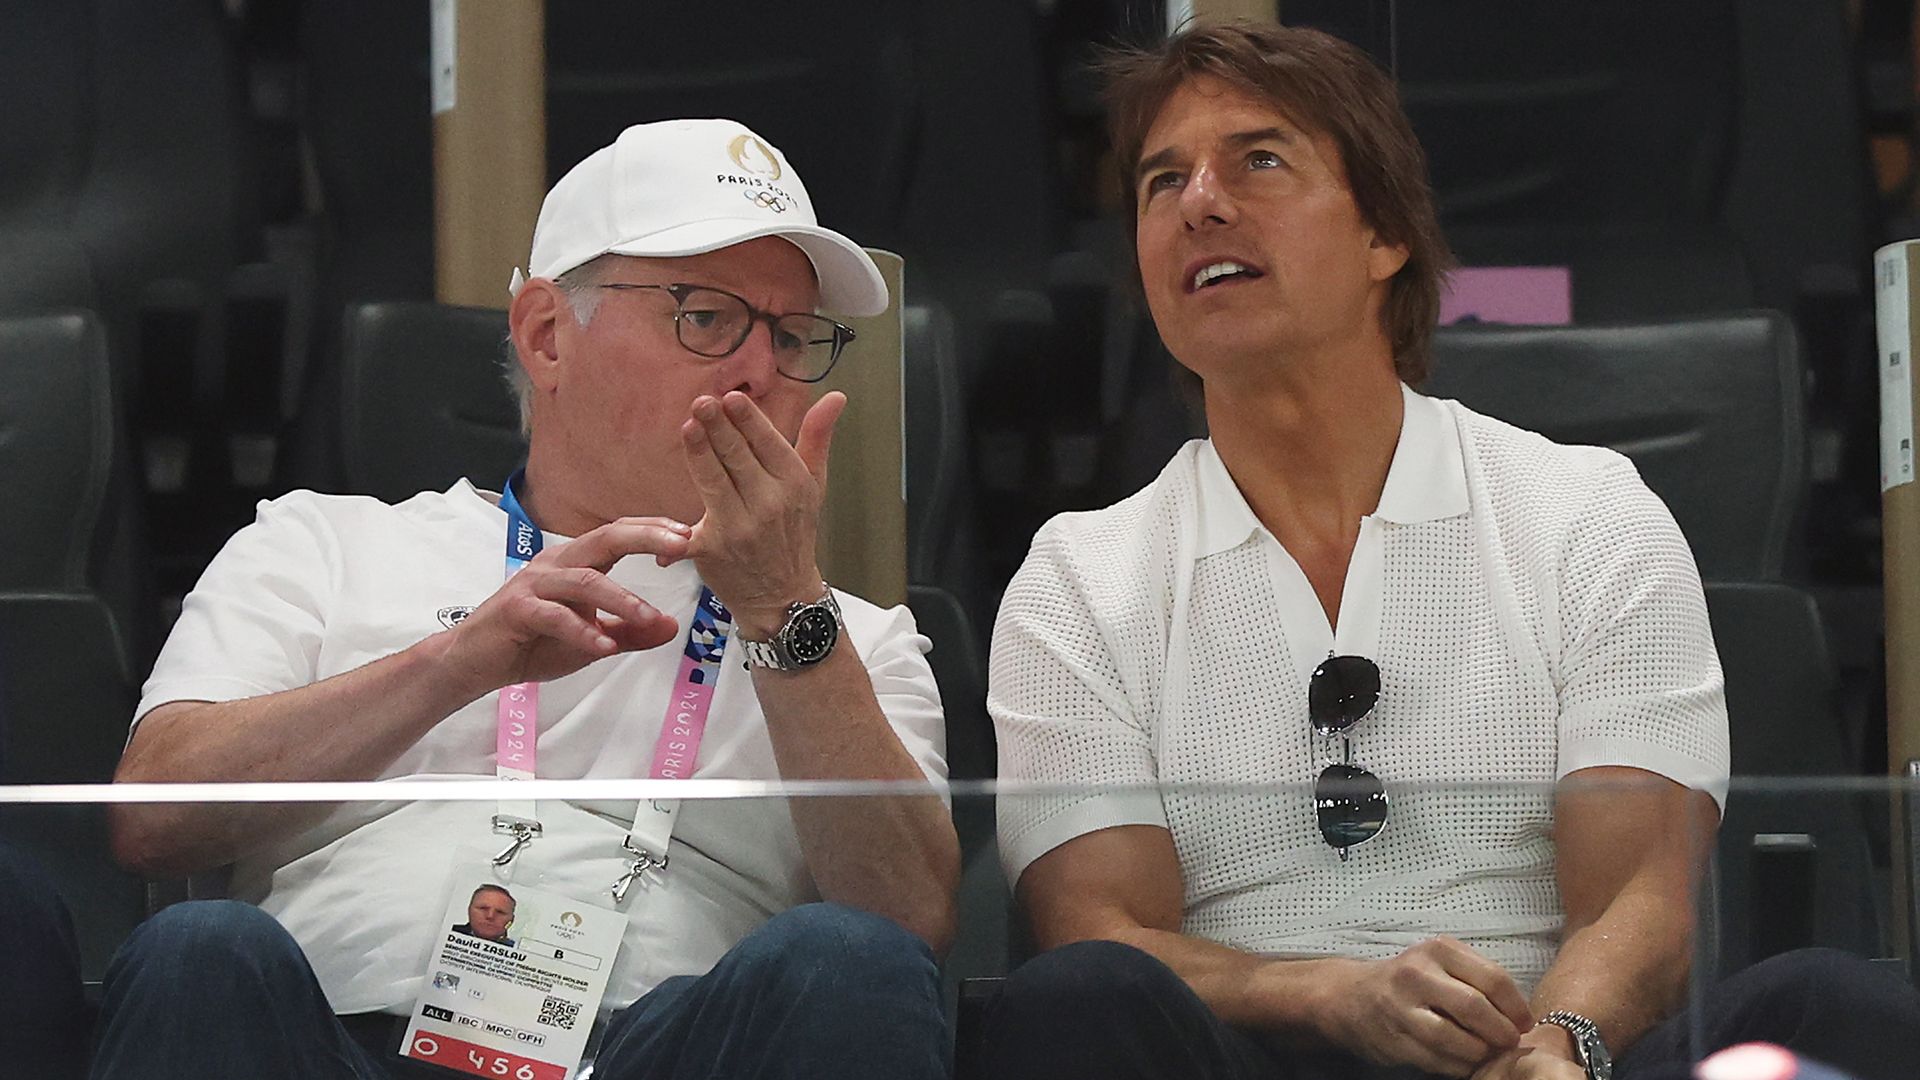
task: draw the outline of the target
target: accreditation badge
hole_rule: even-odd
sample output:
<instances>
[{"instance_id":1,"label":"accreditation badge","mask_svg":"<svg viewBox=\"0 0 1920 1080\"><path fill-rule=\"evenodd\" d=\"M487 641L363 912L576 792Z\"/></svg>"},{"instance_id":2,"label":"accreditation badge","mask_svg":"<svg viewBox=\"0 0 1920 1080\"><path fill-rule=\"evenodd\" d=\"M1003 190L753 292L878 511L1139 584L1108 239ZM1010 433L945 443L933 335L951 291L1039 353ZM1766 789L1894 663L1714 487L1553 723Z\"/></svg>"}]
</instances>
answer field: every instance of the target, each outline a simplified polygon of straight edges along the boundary
<instances>
[{"instance_id":1,"label":"accreditation badge","mask_svg":"<svg viewBox=\"0 0 1920 1080\"><path fill-rule=\"evenodd\" d=\"M420 999L415 1003L400 1051L401 1055L477 1076L515 1080L572 1080L586 1052L626 924L625 915L536 884L505 880L484 856L459 859Z\"/></svg>"}]
</instances>

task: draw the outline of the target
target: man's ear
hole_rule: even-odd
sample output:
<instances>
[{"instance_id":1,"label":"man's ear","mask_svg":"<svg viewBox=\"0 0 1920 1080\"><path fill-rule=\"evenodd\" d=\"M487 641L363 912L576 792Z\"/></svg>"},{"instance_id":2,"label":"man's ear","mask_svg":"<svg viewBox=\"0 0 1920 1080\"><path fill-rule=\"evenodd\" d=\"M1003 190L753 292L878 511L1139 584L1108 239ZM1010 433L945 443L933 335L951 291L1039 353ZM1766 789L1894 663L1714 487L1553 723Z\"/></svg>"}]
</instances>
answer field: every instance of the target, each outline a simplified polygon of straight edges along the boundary
<instances>
[{"instance_id":1,"label":"man's ear","mask_svg":"<svg viewBox=\"0 0 1920 1080\"><path fill-rule=\"evenodd\" d=\"M1410 259L1410 248L1405 244L1389 244L1376 233L1371 233L1369 239L1368 261L1371 281L1383 282L1393 277Z\"/></svg>"},{"instance_id":2,"label":"man's ear","mask_svg":"<svg viewBox=\"0 0 1920 1080\"><path fill-rule=\"evenodd\" d=\"M555 385L560 354L558 338L561 320L573 318L564 292L550 280L537 277L526 282L513 300L508 310L509 330L518 361L537 391L551 391Z\"/></svg>"}]
</instances>

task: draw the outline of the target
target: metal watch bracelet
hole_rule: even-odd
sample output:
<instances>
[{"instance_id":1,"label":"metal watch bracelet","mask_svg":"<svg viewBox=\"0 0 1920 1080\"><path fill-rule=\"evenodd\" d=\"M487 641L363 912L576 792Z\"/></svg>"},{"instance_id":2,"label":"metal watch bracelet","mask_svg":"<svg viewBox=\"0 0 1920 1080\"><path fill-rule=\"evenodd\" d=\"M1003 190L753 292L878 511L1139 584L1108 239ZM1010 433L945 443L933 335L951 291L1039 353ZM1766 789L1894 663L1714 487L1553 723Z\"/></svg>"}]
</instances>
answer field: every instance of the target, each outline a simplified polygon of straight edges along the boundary
<instances>
[{"instance_id":1,"label":"metal watch bracelet","mask_svg":"<svg viewBox=\"0 0 1920 1080\"><path fill-rule=\"evenodd\" d=\"M796 602L789 606L783 624L768 641L754 641L736 632L736 639L743 652L743 666L793 672L825 660L837 643L842 630L842 616L831 587L822 585L823 595L816 601Z\"/></svg>"},{"instance_id":2,"label":"metal watch bracelet","mask_svg":"<svg viewBox=\"0 0 1920 1080\"><path fill-rule=\"evenodd\" d=\"M1566 1029L1573 1038L1576 1063L1584 1069L1588 1080L1612 1080L1612 1058L1601 1037L1597 1024L1583 1015L1566 1010L1554 1010L1541 1019L1540 1023L1551 1023Z\"/></svg>"}]
</instances>

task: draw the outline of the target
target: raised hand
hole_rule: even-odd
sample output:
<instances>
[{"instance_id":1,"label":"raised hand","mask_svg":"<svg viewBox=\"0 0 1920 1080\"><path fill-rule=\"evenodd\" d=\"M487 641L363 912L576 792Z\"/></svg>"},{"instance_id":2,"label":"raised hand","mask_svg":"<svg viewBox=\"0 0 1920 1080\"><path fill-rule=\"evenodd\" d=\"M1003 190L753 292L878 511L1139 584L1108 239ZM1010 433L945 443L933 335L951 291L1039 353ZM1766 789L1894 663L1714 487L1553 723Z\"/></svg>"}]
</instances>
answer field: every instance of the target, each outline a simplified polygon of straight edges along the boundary
<instances>
[{"instance_id":1,"label":"raised hand","mask_svg":"<svg viewBox=\"0 0 1920 1080\"><path fill-rule=\"evenodd\" d=\"M796 602L818 600L823 588L816 555L818 523L827 483L828 459L833 429L847 402L840 392L827 393L807 411L794 444L790 445L748 395L735 391L720 399L704 396L695 400L682 432L690 474L705 506L705 516L692 528L688 555L695 560L703 580L732 613L738 626L757 639L766 639L784 623L788 606Z\"/></svg>"},{"instance_id":2,"label":"raised hand","mask_svg":"<svg viewBox=\"0 0 1920 1080\"><path fill-rule=\"evenodd\" d=\"M517 682L554 680L610 655L656 647L677 638L678 622L605 576L616 562L631 554L650 554L663 566L686 556L691 528L668 518L622 518L596 528L571 541L545 549L451 631L443 659L479 695Z\"/></svg>"}]
</instances>

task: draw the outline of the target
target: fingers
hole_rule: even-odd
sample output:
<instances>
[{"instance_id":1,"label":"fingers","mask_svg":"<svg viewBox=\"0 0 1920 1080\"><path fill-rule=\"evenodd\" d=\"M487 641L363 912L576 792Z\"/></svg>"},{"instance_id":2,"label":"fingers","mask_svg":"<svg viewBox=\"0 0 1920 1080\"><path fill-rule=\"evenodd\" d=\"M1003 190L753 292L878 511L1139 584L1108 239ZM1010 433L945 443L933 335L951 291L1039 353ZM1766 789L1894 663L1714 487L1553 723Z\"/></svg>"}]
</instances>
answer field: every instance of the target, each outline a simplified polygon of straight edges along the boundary
<instances>
[{"instance_id":1,"label":"fingers","mask_svg":"<svg viewBox=\"0 0 1920 1080\"><path fill-rule=\"evenodd\" d=\"M1519 996L1505 972L1453 939L1436 937L1411 948L1387 967L1395 1029L1404 1039L1402 1061L1451 1076L1467 1076L1499 1054L1519 1045L1521 1028L1470 977L1497 993L1504 987ZM1532 1026L1521 1000L1521 1021Z\"/></svg>"},{"instance_id":2,"label":"fingers","mask_svg":"<svg viewBox=\"0 0 1920 1080\"><path fill-rule=\"evenodd\" d=\"M1523 1050L1503 1055L1489 1062L1479 1071L1472 1074L1472 1080L1584 1080L1585 1074L1584 1068L1550 1054L1532 1050Z\"/></svg>"},{"instance_id":3,"label":"fingers","mask_svg":"<svg viewBox=\"0 0 1920 1080\"><path fill-rule=\"evenodd\" d=\"M768 473L784 481L798 480L806 466L795 449L745 393L735 391L727 394L721 403L724 419L731 422L755 462ZM709 433L719 447L720 440L709 424ZM723 464L728 462L722 453Z\"/></svg>"},{"instance_id":4,"label":"fingers","mask_svg":"<svg viewBox=\"0 0 1920 1080\"><path fill-rule=\"evenodd\" d=\"M599 620L601 632L616 642L620 651L639 651L655 648L676 640L679 635L679 624L673 617L655 611L651 618L633 621L607 616Z\"/></svg>"},{"instance_id":5,"label":"fingers","mask_svg":"<svg viewBox=\"0 0 1920 1080\"><path fill-rule=\"evenodd\" d=\"M666 518L623 518L598 527L559 547L552 549L551 564L560 567L586 567L606 574L621 558L634 554L651 554L671 561L684 557L691 532L691 526Z\"/></svg>"},{"instance_id":6,"label":"fingers","mask_svg":"<svg viewBox=\"0 0 1920 1080\"><path fill-rule=\"evenodd\" d=\"M1475 989L1512 1024L1516 1034L1532 1029L1533 1022L1530 1008L1524 996L1504 969L1476 953L1460 942L1444 937L1435 940L1437 957L1446 973ZM1512 1039L1495 1045L1512 1046Z\"/></svg>"},{"instance_id":7,"label":"fingers","mask_svg":"<svg viewBox=\"0 0 1920 1080\"><path fill-rule=\"evenodd\" d=\"M552 601L534 601L524 609L522 624L535 633L592 657L605 657L617 651L619 645L602 631L597 621L588 619L568 606Z\"/></svg>"},{"instance_id":8,"label":"fingers","mask_svg":"<svg viewBox=\"0 0 1920 1080\"><path fill-rule=\"evenodd\" d=\"M837 390L826 394L810 408L803 420L795 447L798 454L822 491L826 490L830 447L833 431L847 404L847 397Z\"/></svg>"},{"instance_id":9,"label":"fingers","mask_svg":"<svg viewBox=\"0 0 1920 1080\"><path fill-rule=\"evenodd\" d=\"M1471 1080L1515 1080L1515 1064L1524 1055L1526 1051L1509 1051L1484 1062L1471 1076Z\"/></svg>"},{"instance_id":10,"label":"fingers","mask_svg":"<svg viewBox=\"0 0 1920 1080\"><path fill-rule=\"evenodd\" d=\"M740 425L742 417L756 418L765 423L765 418L744 394L727 394L732 409L713 399L705 397L697 399L692 406L693 418L701 427L706 442L724 470L732 487L743 501L753 503L762 502L779 483L779 478L756 455ZM799 472L797 464L790 462L783 465L790 474ZM790 447L784 449L789 459L794 456ZM784 443L775 431L774 441ZM767 452L771 457L775 451L768 447Z\"/></svg>"},{"instance_id":11,"label":"fingers","mask_svg":"<svg viewBox=\"0 0 1920 1080\"><path fill-rule=\"evenodd\" d=\"M1410 1062L1428 1071L1451 1076L1470 1076L1480 1063L1489 1057L1491 1051L1485 1043L1461 1028L1448 1018L1428 1009L1416 1009L1405 1020L1406 1032L1414 1045Z\"/></svg>"},{"instance_id":12,"label":"fingers","mask_svg":"<svg viewBox=\"0 0 1920 1080\"><path fill-rule=\"evenodd\" d=\"M630 591L616 584L599 571L584 566L550 570L533 578L532 592L542 599L565 604L586 617L597 611L604 611L627 622L647 623L659 614L655 609Z\"/></svg>"},{"instance_id":13,"label":"fingers","mask_svg":"<svg viewBox=\"0 0 1920 1080\"><path fill-rule=\"evenodd\" d=\"M696 418L683 423L681 431L690 477L709 513L718 509L730 515L739 511L743 505L740 491L736 488L733 478L718 456L704 424Z\"/></svg>"},{"instance_id":14,"label":"fingers","mask_svg":"<svg viewBox=\"0 0 1920 1080\"><path fill-rule=\"evenodd\" d=\"M1509 1017L1504 1014L1477 988L1454 977L1444 978L1431 994L1430 1003L1434 1010L1474 1036L1491 1050L1507 1050L1518 1044L1521 1031Z\"/></svg>"}]
</instances>

